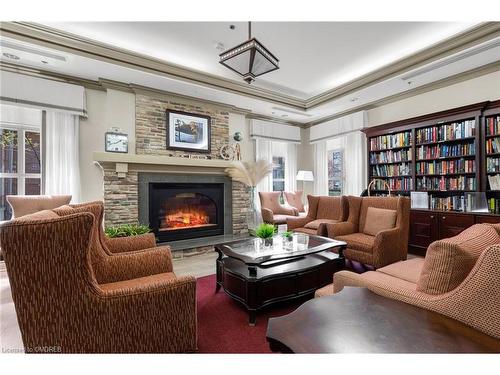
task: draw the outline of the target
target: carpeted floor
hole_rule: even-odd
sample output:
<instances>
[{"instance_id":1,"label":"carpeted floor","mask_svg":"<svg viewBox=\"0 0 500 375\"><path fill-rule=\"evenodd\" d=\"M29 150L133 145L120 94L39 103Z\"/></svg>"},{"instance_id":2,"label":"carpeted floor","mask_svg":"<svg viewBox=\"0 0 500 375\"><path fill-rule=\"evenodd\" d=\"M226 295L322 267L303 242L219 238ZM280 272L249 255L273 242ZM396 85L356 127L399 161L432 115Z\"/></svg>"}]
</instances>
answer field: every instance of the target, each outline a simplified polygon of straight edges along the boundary
<instances>
[{"instance_id":1,"label":"carpeted floor","mask_svg":"<svg viewBox=\"0 0 500 375\"><path fill-rule=\"evenodd\" d=\"M197 289L198 343L199 353L271 353L265 337L268 319L272 317L285 315L294 310L305 301L304 299L272 306L260 312L257 317L257 324L253 326L248 326L248 314L243 306L229 297L222 289L215 294L215 274L197 279Z\"/></svg>"}]
</instances>

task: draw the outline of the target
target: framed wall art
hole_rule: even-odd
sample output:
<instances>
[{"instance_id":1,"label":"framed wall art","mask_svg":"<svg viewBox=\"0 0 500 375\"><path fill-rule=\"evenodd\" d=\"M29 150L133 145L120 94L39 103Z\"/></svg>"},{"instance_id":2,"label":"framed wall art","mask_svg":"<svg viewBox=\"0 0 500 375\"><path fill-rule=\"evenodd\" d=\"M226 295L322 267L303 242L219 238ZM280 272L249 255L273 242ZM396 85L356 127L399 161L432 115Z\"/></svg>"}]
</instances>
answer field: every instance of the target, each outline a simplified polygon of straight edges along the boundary
<instances>
[{"instance_id":1,"label":"framed wall art","mask_svg":"<svg viewBox=\"0 0 500 375\"><path fill-rule=\"evenodd\" d=\"M208 116L172 110L166 110L166 119L167 135L166 148L170 150L176 150L206 153L210 153L211 134L211 118Z\"/></svg>"}]
</instances>

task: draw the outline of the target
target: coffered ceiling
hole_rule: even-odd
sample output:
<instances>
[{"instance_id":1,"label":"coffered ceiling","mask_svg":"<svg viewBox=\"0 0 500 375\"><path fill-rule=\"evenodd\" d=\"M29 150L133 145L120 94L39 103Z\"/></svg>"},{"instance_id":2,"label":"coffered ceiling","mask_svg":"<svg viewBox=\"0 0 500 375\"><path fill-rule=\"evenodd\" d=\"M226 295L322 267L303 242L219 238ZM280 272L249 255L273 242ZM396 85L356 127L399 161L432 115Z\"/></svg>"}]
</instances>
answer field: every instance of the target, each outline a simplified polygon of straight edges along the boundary
<instances>
[{"instance_id":1,"label":"coffered ceiling","mask_svg":"<svg viewBox=\"0 0 500 375\"><path fill-rule=\"evenodd\" d=\"M312 123L350 111L361 109L387 98L425 88L430 85L485 70L500 70L500 23L370 22L252 22L252 34L256 37L280 59L280 69L260 77L250 85L243 82L239 76L218 63L218 53L248 39L246 23L211 22L81 22L77 23L1 23L2 67L20 65L94 81L111 80L127 85L148 87L235 106L256 114L303 124ZM18 61L6 56L18 54Z\"/></svg>"}]
</instances>

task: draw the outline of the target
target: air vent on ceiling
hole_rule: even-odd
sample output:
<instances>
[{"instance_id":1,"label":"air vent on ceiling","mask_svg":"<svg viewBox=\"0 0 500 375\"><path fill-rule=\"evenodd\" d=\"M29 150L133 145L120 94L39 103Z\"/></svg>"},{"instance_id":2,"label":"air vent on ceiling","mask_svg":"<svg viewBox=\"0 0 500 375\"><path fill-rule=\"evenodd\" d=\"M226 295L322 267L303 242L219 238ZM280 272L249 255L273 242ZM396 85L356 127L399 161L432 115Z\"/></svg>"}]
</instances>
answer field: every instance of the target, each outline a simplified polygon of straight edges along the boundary
<instances>
[{"instance_id":1,"label":"air vent on ceiling","mask_svg":"<svg viewBox=\"0 0 500 375\"><path fill-rule=\"evenodd\" d=\"M285 108L276 107L272 107L273 111L278 112L283 112L297 115L306 117L310 117L313 115L303 112L301 112ZM277 114L279 113L274 113Z\"/></svg>"},{"instance_id":2,"label":"air vent on ceiling","mask_svg":"<svg viewBox=\"0 0 500 375\"><path fill-rule=\"evenodd\" d=\"M479 46L448 57L425 66L419 69L415 70L401 78L404 81L408 81L413 79L424 74L448 65L462 60L468 58L497 47L500 46L500 39L496 39L492 41Z\"/></svg>"}]
</instances>

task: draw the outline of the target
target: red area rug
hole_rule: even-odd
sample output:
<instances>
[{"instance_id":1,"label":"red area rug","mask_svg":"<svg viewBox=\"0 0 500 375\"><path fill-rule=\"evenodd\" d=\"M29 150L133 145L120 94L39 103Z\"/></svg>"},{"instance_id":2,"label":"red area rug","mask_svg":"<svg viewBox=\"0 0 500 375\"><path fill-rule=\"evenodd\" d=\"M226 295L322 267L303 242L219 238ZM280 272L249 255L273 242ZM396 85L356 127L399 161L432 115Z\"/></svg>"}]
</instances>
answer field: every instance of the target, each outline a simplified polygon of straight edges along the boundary
<instances>
[{"instance_id":1,"label":"red area rug","mask_svg":"<svg viewBox=\"0 0 500 375\"><path fill-rule=\"evenodd\" d=\"M222 289L215 294L216 279L215 274L197 279L197 306L198 328L198 353L271 353L266 338L268 318L285 315L294 310L306 300L302 299L272 306L259 312L257 316L257 324L253 326L248 326L248 315L246 309L240 304L229 297Z\"/></svg>"}]
</instances>

